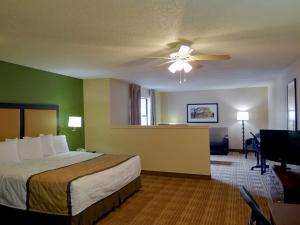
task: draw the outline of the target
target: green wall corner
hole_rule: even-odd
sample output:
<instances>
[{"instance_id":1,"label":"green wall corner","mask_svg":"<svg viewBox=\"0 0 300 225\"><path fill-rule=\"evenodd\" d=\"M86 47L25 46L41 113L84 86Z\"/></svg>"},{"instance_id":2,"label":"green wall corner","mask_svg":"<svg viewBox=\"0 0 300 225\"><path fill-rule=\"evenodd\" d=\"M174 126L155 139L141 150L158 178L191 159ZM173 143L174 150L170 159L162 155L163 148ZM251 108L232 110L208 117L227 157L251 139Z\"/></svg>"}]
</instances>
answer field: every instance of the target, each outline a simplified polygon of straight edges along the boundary
<instances>
[{"instance_id":1,"label":"green wall corner","mask_svg":"<svg viewBox=\"0 0 300 225\"><path fill-rule=\"evenodd\" d=\"M60 134L65 134L67 137L68 143L71 150L75 150L77 148L84 148L84 127L80 128L73 131L67 127L68 119L69 116L80 116L84 119L83 100L83 80L81 79L73 78L57 74L31 68L0 61L0 102L7 103L17 103L40 104L54 104L59 105L60 117L59 115Z\"/></svg>"}]
</instances>

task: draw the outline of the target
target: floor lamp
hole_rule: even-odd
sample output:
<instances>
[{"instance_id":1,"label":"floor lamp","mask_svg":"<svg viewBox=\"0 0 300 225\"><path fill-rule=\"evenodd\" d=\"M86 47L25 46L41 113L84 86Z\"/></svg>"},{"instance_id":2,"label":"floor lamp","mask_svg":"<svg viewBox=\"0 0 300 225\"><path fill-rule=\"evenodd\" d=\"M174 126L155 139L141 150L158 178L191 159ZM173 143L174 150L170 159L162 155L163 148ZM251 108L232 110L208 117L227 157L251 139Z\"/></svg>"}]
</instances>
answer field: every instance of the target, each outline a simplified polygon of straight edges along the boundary
<instances>
[{"instance_id":1,"label":"floor lamp","mask_svg":"<svg viewBox=\"0 0 300 225\"><path fill-rule=\"evenodd\" d=\"M243 153L245 153L245 140L244 125L244 121L247 120L245 121L249 120L249 113L247 112L242 111L244 112L237 112L237 120L242 121L242 133L243 149Z\"/></svg>"}]
</instances>

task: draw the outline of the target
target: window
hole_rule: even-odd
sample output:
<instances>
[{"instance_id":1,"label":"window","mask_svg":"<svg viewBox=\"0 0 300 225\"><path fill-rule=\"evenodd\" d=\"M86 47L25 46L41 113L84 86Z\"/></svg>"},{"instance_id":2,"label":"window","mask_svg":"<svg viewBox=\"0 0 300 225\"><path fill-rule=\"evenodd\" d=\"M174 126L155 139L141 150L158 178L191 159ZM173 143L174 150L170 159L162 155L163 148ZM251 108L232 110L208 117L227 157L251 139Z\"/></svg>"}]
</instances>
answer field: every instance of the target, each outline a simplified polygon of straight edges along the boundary
<instances>
[{"instance_id":1,"label":"window","mask_svg":"<svg viewBox=\"0 0 300 225\"><path fill-rule=\"evenodd\" d=\"M150 98L148 98L142 97L141 100L141 125L151 125L151 105Z\"/></svg>"}]
</instances>

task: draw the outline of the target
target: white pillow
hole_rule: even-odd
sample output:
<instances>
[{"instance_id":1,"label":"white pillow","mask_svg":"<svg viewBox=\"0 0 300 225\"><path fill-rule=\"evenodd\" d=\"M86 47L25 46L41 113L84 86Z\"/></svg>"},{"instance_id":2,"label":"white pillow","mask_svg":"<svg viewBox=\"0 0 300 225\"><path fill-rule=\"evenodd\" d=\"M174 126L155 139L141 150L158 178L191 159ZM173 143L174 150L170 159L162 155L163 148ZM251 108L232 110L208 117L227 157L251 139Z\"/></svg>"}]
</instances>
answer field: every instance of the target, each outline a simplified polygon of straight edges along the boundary
<instances>
[{"instance_id":1,"label":"white pillow","mask_svg":"<svg viewBox=\"0 0 300 225\"><path fill-rule=\"evenodd\" d=\"M21 139L25 139L28 140L33 138L34 137L25 136Z\"/></svg>"},{"instance_id":2,"label":"white pillow","mask_svg":"<svg viewBox=\"0 0 300 225\"><path fill-rule=\"evenodd\" d=\"M53 140L55 151L57 154L62 153L69 152L69 148L67 143L66 136L64 135L59 135L57 136L53 136Z\"/></svg>"},{"instance_id":3,"label":"white pillow","mask_svg":"<svg viewBox=\"0 0 300 225\"><path fill-rule=\"evenodd\" d=\"M11 141L17 141L19 139L17 138L6 138L5 140L6 142Z\"/></svg>"},{"instance_id":4,"label":"white pillow","mask_svg":"<svg viewBox=\"0 0 300 225\"><path fill-rule=\"evenodd\" d=\"M55 154L55 150L53 140L53 136L51 135L44 135L39 137L41 141L41 145L43 154L43 156L47 157Z\"/></svg>"},{"instance_id":5,"label":"white pillow","mask_svg":"<svg viewBox=\"0 0 300 225\"><path fill-rule=\"evenodd\" d=\"M40 138L33 138L29 139L24 139L18 140L18 151L20 159L20 160L31 159L39 159L43 158L43 155L41 142Z\"/></svg>"},{"instance_id":6,"label":"white pillow","mask_svg":"<svg viewBox=\"0 0 300 225\"><path fill-rule=\"evenodd\" d=\"M11 163L15 163L20 161L18 154L18 141L16 140L10 140L12 141L0 142L0 163L2 164Z\"/></svg>"}]
</instances>

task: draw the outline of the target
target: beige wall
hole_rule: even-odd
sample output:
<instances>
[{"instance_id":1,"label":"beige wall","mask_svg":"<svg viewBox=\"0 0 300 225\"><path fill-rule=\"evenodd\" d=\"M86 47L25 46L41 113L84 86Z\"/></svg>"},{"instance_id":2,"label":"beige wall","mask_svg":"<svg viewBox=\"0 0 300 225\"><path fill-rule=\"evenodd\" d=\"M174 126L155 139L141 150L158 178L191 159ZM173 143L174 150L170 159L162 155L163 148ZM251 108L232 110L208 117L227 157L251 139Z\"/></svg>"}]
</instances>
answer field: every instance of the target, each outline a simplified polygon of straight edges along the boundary
<instances>
[{"instance_id":1,"label":"beige wall","mask_svg":"<svg viewBox=\"0 0 300 225\"><path fill-rule=\"evenodd\" d=\"M114 79L110 79L110 83L111 107L111 124L116 125L128 125L129 123L129 83L126 81Z\"/></svg>"},{"instance_id":2,"label":"beige wall","mask_svg":"<svg viewBox=\"0 0 300 225\"><path fill-rule=\"evenodd\" d=\"M106 130L110 127L111 117L111 113L110 109L111 105L110 98L110 79L93 79L89 80L84 80L84 117L85 141L85 145L88 150L94 147L97 147L99 143L102 143L101 147L105 149L108 148L106 140L110 137ZM96 148L100 151L102 149Z\"/></svg>"},{"instance_id":3,"label":"beige wall","mask_svg":"<svg viewBox=\"0 0 300 225\"><path fill-rule=\"evenodd\" d=\"M128 153L141 155L142 161L142 166L144 170L170 172L195 174L206 175L210 175L210 160L209 158L208 127L172 127L156 126L152 127L140 126L134 126L130 127L117 127L110 129L111 139L111 146L105 151L120 154Z\"/></svg>"},{"instance_id":4,"label":"beige wall","mask_svg":"<svg viewBox=\"0 0 300 225\"><path fill-rule=\"evenodd\" d=\"M85 136L85 144L87 149L95 150L99 152L126 154L137 154L141 156L142 160L142 169L147 170L169 172L186 173L204 175L210 175L209 145L208 140L208 127L165 127L161 126L155 127L130 126L116 127L111 127L111 108L112 100L111 96L112 90L111 79L98 79L96 80L84 80L84 98Z\"/></svg>"},{"instance_id":5,"label":"beige wall","mask_svg":"<svg viewBox=\"0 0 300 225\"><path fill-rule=\"evenodd\" d=\"M156 91L155 92L156 109L156 124L160 124L161 122L161 96L160 92Z\"/></svg>"},{"instance_id":6,"label":"beige wall","mask_svg":"<svg viewBox=\"0 0 300 225\"><path fill-rule=\"evenodd\" d=\"M129 125L129 82L127 81L115 79L110 79L110 83L111 109L111 124L114 125ZM159 124L161 120L160 98L160 92L156 91L155 90L156 104L156 123ZM144 97L150 97L149 93L149 89L143 88L141 88L141 96Z\"/></svg>"},{"instance_id":7,"label":"beige wall","mask_svg":"<svg viewBox=\"0 0 300 225\"><path fill-rule=\"evenodd\" d=\"M268 127L268 91L267 87L259 87L257 88L244 88L234 89L212 90L181 92L161 92L161 103L162 123L187 123L186 112L186 105L189 103L219 103L219 123L213 123L203 124L212 127L228 127L229 131L229 144L231 149L242 149L242 129L241 122L236 120L236 111L249 111L250 120L245 122L245 137L250 137L249 131L256 132L260 129Z\"/></svg>"},{"instance_id":8,"label":"beige wall","mask_svg":"<svg viewBox=\"0 0 300 225\"><path fill-rule=\"evenodd\" d=\"M269 129L287 129L287 86L288 82L295 78L296 78L297 94L298 128L299 130L300 123L299 119L300 111L300 89L299 91L300 85L300 59L294 63L287 68L279 75L277 79L275 79L269 87Z\"/></svg>"}]
</instances>

